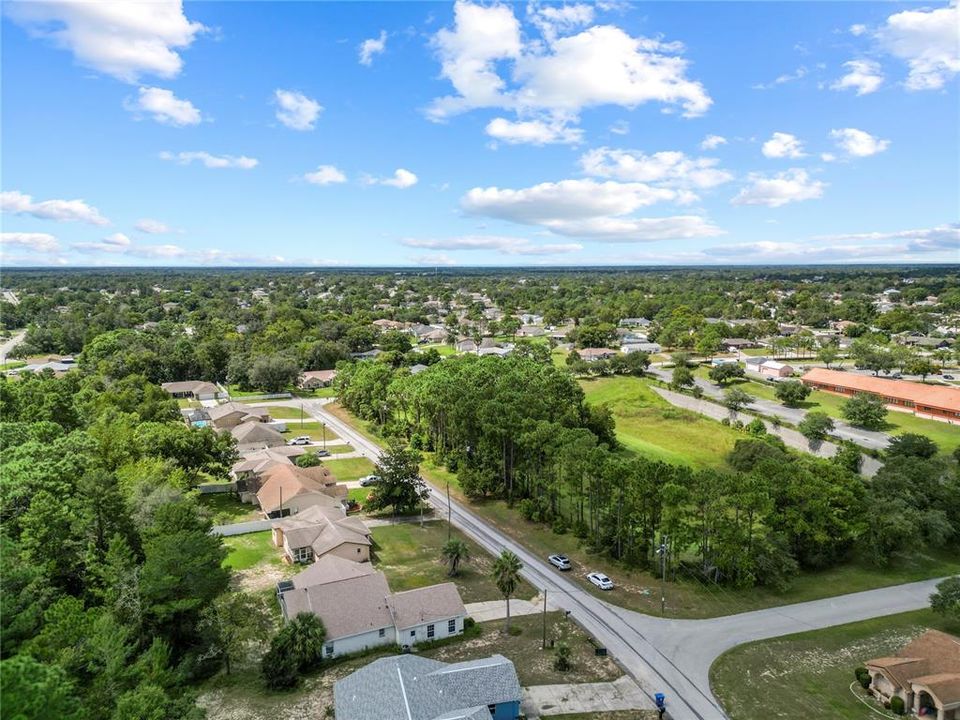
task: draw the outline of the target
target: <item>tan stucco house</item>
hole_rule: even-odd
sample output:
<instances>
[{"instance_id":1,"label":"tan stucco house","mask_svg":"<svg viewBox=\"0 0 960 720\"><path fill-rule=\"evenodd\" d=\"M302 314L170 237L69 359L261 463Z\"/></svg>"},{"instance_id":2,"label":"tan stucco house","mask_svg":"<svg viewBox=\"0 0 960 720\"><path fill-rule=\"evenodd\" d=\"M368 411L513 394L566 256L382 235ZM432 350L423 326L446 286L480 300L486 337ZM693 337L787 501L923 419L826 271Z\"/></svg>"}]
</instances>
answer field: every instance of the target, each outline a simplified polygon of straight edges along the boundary
<instances>
[{"instance_id":1,"label":"tan stucco house","mask_svg":"<svg viewBox=\"0 0 960 720\"><path fill-rule=\"evenodd\" d=\"M885 703L895 696L902 698L906 711L922 717L940 720L960 720L960 638L940 631L930 630L908 644L896 656L876 658L864 663L871 676L870 690L877 699Z\"/></svg>"}]
</instances>

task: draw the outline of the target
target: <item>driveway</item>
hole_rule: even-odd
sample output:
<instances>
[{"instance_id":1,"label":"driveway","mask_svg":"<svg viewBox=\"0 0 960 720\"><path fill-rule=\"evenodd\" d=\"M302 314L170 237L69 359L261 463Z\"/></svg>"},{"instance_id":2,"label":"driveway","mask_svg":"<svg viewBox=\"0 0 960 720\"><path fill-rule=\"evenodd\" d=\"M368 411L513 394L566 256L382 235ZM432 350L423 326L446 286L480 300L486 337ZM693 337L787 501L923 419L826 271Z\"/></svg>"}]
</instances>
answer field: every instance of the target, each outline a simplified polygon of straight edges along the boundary
<instances>
[{"instance_id":1,"label":"driveway","mask_svg":"<svg viewBox=\"0 0 960 720\"><path fill-rule=\"evenodd\" d=\"M604 712L638 710L655 710L655 705L631 678L624 676L613 682L545 685L524 687L521 708L528 718L546 717L555 715L597 713Z\"/></svg>"},{"instance_id":2,"label":"driveway","mask_svg":"<svg viewBox=\"0 0 960 720\"><path fill-rule=\"evenodd\" d=\"M567 612L615 658L650 703L655 692L665 692L670 716L676 720L720 720L726 717L709 684L709 667L722 652L740 643L928 607L928 595L938 580L932 580L719 618L700 620L671 620L648 616L611 605L570 581L540 558L492 527L456 500L449 505L441 489L430 486L430 501L441 516L449 512L453 524L494 556L507 548L516 554L523 564L522 575L536 587L547 590L549 601ZM324 409L324 401L309 401L311 415L328 423L340 436L372 458L378 457L381 448Z\"/></svg>"}]
</instances>

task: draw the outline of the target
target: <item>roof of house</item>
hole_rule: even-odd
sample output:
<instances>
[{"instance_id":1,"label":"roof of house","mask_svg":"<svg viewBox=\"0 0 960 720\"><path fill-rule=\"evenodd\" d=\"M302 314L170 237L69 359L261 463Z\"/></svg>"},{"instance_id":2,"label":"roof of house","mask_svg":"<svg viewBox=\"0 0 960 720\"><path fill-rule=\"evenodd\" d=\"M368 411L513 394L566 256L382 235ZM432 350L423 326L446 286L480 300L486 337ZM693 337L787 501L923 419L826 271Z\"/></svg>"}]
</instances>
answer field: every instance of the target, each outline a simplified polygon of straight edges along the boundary
<instances>
[{"instance_id":1,"label":"roof of house","mask_svg":"<svg viewBox=\"0 0 960 720\"><path fill-rule=\"evenodd\" d=\"M377 572L370 563L359 563L333 555L325 555L318 558L305 569L291 578L294 587L301 588L320 585L373 574Z\"/></svg>"},{"instance_id":2,"label":"roof of house","mask_svg":"<svg viewBox=\"0 0 960 720\"><path fill-rule=\"evenodd\" d=\"M464 604L454 583L444 583L436 585L395 593L390 600L396 625L401 630L422 624L466 615Z\"/></svg>"},{"instance_id":3,"label":"roof of house","mask_svg":"<svg viewBox=\"0 0 960 720\"><path fill-rule=\"evenodd\" d=\"M294 588L281 593L288 617L291 618L302 612L312 612L321 618L326 629L327 640L331 641L393 626L393 621L388 604L390 591L384 574L378 571L372 573L328 582L317 585L300 585L294 582Z\"/></svg>"},{"instance_id":4,"label":"roof of house","mask_svg":"<svg viewBox=\"0 0 960 720\"><path fill-rule=\"evenodd\" d=\"M583 358L588 357L603 357L609 355L615 355L616 351L609 348L597 348L589 347L578 350L578 354Z\"/></svg>"},{"instance_id":5,"label":"roof of house","mask_svg":"<svg viewBox=\"0 0 960 720\"><path fill-rule=\"evenodd\" d=\"M960 702L960 638L937 630L929 630L909 643L895 656L878 658L867 661L866 666L881 668L889 678L902 687L908 687L912 682L926 686L944 705Z\"/></svg>"},{"instance_id":6,"label":"roof of house","mask_svg":"<svg viewBox=\"0 0 960 720\"><path fill-rule=\"evenodd\" d=\"M254 420L250 420L242 423L230 429L230 432L236 440L238 444L246 444L264 442L275 442L278 444L283 444L283 436L275 429L264 423Z\"/></svg>"},{"instance_id":7,"label":"roof of house","mask_svg":"<svg viewBox=\"0 0 960 720\"><path fill-rule=\"evenodd\" d=\"M236 413L239 413L241 417L253 419L258 422L262 422L265 417L269 417L269 413L267 409L253 407L237 402L230 401L207 409L207 414L210 420L215 423L220 420Z\"/></svg>"},{"instance_id":8,"label":"roof of house","mask_svg":"<svg viewBox=\"0 0 960 720\"><path fill-rule=\"evenodd\" d=\"M291 516L274 522L273 527L281 530L290 548L312 547L315 556L321 557L334 548L346 543L365 545L371 545L370 532L366 526L359 518L346 516L342 508L336 507L311 506Z\"/></svg>"},{"instance_id":9,"label":"roof of house","mask_svg":"<svg viewBox=\"0 0 960 720\"><path fill-rule=\"evenodd\" d=\"M244 459L234 464L232 468L233 473L244 472L251 472L258 473L275 464L292 464L292 459L306 453L306 449L302 446L284 446L275 447L258 450L248 453Z\"/></svg>"},{"instance_id":10,"label":"roof of house","mask_svg":"<svg viewBox=\"0 0 960 720\"><path fill-rule=\"evenodd\" d=\"M345 486L336 485L336 479L324 465L311 468L300 468L294 465L275 464L265 469L261 474L262 484L257 493L257 498L263 512L270 513L280 507L281 501L287 501L295 497L311 493L329 498L329 503L321 498L318 503L333 507L339 504L337 498L343 497L347 492Z\"/></svg>"},{"instance_id":11,"label":"roof of house","mask_svg":"<svg viewBox=\"0 0 960 720\"><path fill-rule=\"evenodd\" d=\"M848 388L854 391L870 393L883 396L909 400L915 403L960 412L960 389L944 386L923 384L904 380L897 380L824 369L825 368L815 368L808 371L801 379L806 382L814 382Z\"/></svg>"},{"instance_id":12,"label":"roof of house","mask_svg":"<svg viewBox=\"0 0 960 720\"><path fill-rule=\"evenodd\" d=\"M327 370L311 370L302 372L302 377L304 380L309 379L316 379L324 382L328 382L332 380L336 377L337 371L334 369L329 369Z\"/></svg>"},{"instance_id":13,"label":"roof of house","mask_svg":"<svg viewBox=\"0 0 960 720\"><path fill-rule=\"evenodd\" d=\"M187 392L196 394L207 393L218 393L219 389L215 384L204 381L199 381L194 380L190 381L178 381L165 383L161 384L161 388L171 394Z\"/></svg>"},{"instance_id":14,"label":"roof of house","mask_svg":"<svg viewBox=\"0 0 960 720\"><path fill-rule=\"evenodd\" d=\"M490 718L487 705L521 701L521 690L513 663L501 655L473 661L450 664L413 655L400 655L376 660L337 682L334 689L336 716L338 720L447 720Z\"/></svg>"}]
</instances>

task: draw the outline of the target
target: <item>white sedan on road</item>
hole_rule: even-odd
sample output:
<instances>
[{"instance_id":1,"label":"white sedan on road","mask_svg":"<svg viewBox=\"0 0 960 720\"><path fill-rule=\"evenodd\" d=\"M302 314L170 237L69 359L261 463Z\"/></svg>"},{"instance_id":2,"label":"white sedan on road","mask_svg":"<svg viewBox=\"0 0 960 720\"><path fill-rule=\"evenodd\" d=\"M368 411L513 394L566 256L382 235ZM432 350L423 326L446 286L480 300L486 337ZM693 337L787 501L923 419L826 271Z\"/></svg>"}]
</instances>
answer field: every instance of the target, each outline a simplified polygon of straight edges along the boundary
<instances>
[{"instance_id":1,"label":"white sedan on road","mask_svg":"<svg viewBox=\"0 0 960 720\"><path fill-rule=\"evenodd\" d=\"M588 580L597 587L602 590L612 590L614 586L613 582L605 574L598 572L592 572L587 575Z\"/></svg>"}]
</instances>

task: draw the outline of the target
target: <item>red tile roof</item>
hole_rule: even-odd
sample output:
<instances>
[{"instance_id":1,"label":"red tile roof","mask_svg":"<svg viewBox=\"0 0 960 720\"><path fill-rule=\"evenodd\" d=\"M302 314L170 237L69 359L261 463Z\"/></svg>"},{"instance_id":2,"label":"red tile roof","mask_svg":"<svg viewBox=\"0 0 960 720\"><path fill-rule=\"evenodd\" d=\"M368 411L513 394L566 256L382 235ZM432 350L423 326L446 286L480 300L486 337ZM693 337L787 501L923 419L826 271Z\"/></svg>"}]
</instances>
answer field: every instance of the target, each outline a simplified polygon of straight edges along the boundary
<instances>
[{"instance_id":1,"label":"red tile roof","mask_svg":"<svg viewBox=\"0 0 960 720\"><path fill-rule=\"evenodd\" d=\"M916 404L939 408L960 413L960 389L945 386L929 385L908 381L882 378L819 368L813 368L802 377L803 381L846 388L856 392L863 392L910 401Z\"/></svg>"}]
</instances>

